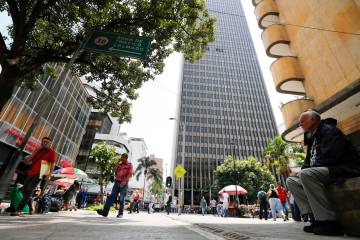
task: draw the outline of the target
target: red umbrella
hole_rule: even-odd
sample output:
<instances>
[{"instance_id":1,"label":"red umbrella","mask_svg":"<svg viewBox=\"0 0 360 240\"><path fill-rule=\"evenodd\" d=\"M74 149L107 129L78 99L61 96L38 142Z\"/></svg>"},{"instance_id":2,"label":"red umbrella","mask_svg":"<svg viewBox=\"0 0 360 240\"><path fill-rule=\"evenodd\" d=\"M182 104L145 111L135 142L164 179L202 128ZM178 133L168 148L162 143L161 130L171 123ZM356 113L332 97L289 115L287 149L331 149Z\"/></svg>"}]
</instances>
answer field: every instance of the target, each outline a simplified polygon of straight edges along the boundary
<instances>
[{"instance_id":1,"label":"red umbrella","mask_svg":"<svg viewBox=\"0 0 360 240\"><path fill-rule=\"evenodd\" d=\"M217 193L221 194L225 192L229 194L230 195L236 195L237 192L237 195L243 195L247 194L247 190L238 185L230 185L226 186Z\"/></svg>"}]
</instances>

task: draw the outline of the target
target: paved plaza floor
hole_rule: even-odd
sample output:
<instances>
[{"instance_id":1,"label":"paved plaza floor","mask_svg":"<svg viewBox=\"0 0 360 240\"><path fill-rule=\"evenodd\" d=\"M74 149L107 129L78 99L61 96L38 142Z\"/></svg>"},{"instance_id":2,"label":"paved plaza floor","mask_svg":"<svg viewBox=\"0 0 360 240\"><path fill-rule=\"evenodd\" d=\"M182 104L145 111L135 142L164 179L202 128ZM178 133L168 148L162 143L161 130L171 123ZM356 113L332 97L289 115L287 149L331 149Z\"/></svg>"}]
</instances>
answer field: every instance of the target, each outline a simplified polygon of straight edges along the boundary
<instances>
[{"instance_id":1,"label":"paved plaza floor","mask_svg":"<svg viewBox=\"0 0 360 240\"><path fill-rule=\"evenodd\" d=\"M276 222L245 218L222 218L209 215L204 216L198 215L183 215L179 216L175 214L169 215L162 213L149 214L142 212L138 214L125 214L123 219L119 219L115 217L116 213L111 213L109 217L105 218L92 211L79 210L74 212L49 213L44 215L34 215L22 217L13 217L5 215L0 215L0 240L23 240L32 239L61 240L84 239L91 240L112 239L116 240L125 239L139 240L143 239L148 240L158 239L191 240L218 240L225 239L230 240L261 239L265 240L274 239L302 239L306 240L319 239L343 239L347 240L360 238L348 237L323 237L302 232L302 227L306 224L289 221L290 222L284 222L280 220Z\"/></svg>"}]
</instances>

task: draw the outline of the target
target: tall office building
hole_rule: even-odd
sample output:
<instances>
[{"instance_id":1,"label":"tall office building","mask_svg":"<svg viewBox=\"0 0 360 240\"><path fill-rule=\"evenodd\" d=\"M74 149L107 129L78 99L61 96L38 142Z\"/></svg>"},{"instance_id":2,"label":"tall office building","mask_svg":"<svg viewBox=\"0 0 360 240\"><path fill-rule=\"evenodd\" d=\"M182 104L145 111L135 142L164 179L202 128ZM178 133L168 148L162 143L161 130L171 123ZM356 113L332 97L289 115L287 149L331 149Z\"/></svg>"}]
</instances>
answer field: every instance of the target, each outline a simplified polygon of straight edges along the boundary
<instances>
[{"instance_id":1,"label":"tall office building","mask_svg":"<svg viewBox=\"0 0 360 240\"><path fill-rule=\"evenodd\" d=\"M214 180L213 170L222 163L226 156L232 155L237 159L243 159L252 156L262 159L263 150L269 140L278 133L263 79L240 0L207 0L207 8L209 13L217 18L216 35L216 42L208 44L208 50L203 59L194 63L184 62L181 86L181 96L179 107L176 148L176 153L174 165L183 164L187 172L184 176L184 204L198 204L201 194L209 194Z\"/></svg>"}]
</instances>

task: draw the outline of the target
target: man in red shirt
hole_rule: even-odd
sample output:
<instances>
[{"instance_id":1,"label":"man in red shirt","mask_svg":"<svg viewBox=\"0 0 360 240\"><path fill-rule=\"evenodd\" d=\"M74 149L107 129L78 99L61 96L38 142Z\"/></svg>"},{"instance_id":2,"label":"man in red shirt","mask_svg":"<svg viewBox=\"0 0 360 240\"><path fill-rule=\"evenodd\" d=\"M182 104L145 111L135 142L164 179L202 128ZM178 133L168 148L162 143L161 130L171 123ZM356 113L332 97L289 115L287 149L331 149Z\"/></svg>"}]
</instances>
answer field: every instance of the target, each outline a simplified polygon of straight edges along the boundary
<instances>
[{"instance_id":1,"label":"man in red shirt","mask_svg":"<svg viewBox=\"0 0 360 240\"><path fill-rule=\"evenodd\" d=\"M107 217L111 206L114 202L119 194L120 192L120 204L119 211L117 217L122 219L125 200L125 197L127 193L128 186L128 182L130 178L132 175L133 170L132 165L128 160L128 155L125 153L120 156L118 163L115 165L114 169L115 179L111 194L106 200L105 206L104 206L103 210L97 210L97 213L102 216Z\"/></svg>"},{"instance_id":2,"label":"man in red shirt","mask_svg":"<svg viewBox=\"0 0 360 240\"><path fill-rule=\"evenodd\" d=\"M26 161L31 163L30 167L27 172L27 175L24 181L24 185L22 190L23 194L23 197L14 213L10 214L13 216L18 216L22 214L22 210L30 199L31 196L34 190L41 180L45 178L45 179L49 178L53 169L54 169L56 157L56 151L52 150L50 146L52 141L49 137L43 137L41 144L41 148L36 150L30 155L25 158ZM50 170L50 174L44 176L40 176L41 162L44 161L51 165Z\"/></svg>"},{"instance_id":3,"label":"man in red shirt","mask_svg":"<svg viewBox=\"0 0 360 240\"><path fill-rule=\"evenodd\" d=\"M277 190L279 198L280 201L283 208L283 211L285 215L285 219L284 219L285 221L288 220L288 209L287 192L286 190L280 182L279 184L276 190Z\"/></svg>"}]
</instances>

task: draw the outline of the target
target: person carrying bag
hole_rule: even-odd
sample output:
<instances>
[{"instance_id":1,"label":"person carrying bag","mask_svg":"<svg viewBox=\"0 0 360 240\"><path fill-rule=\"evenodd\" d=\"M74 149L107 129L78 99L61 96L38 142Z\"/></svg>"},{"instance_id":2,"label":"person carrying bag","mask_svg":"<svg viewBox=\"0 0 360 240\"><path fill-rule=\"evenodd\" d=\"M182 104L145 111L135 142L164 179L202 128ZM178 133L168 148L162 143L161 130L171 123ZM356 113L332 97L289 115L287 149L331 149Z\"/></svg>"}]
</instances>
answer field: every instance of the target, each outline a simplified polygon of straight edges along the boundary
<instances>
[{"instance_id":1,"label":"person carrying bag","mask_svg":"<svg viewBox=\"0 0 360 240\"><path fill-rule=\"evenodd\" d=\"M31 163L29 168L27 171L27 175L24 181L23 192L23 197L18 206L11 215L14 216L18 216L22 214L22 210L31 197L33 191L40 181L42 181L41 186L42 187L41 192L44 193L45 184L47 180L50 176L53 169L55 165L56 155L55 151L50 148L51 139L47 137L43 137L41 145L41 148L35 151L29 156L25 158L25 163ZM45 165L44 160L48 166L41 168Z\"/></svg>"}]
</instances>

